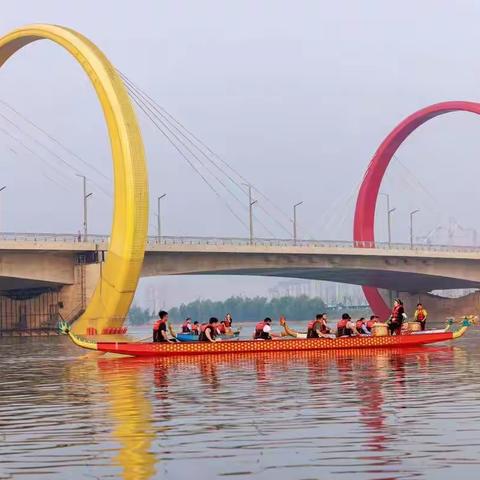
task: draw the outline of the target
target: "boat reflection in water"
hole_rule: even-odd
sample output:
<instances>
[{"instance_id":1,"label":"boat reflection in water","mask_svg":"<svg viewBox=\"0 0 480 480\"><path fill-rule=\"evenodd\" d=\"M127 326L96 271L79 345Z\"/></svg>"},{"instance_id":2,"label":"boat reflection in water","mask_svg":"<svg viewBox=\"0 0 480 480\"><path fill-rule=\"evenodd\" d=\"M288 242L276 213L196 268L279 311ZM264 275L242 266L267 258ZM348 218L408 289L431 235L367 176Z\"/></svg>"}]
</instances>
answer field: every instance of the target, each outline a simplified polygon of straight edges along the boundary
<instances>
[{"instance_id":1,"label":"boat reflection in water","mask_svg":"<svg viewBox=\"0 0 480 480\"><path fill-rule=\"evenodd\" d=\"M121 466L124 479L147 479L159 474L165 466L162 457L180 462L179 473L208 458L206 476L229 472L230 441L240 441L243 434L253 444L264 441L278 449L288 447L275 433L295 427L309 441L309 462L319 467L326 461L325 454L334 447L338 450L343 442L351 450L352 446L346 432L355 422L363 440L356 460L386 472L403 461L396 445L401 434L395 425L386 421L389 414L384 409L384 401L399 408L405 408L412 401L406 385L407 369L426 368L433 357L436 363L451 363L457 349L451 346L431 348L339 351L278 353L231 356L211 356L163 358L99 358L95 360L97 372L106 388L108 405L107 412L113 422L112 438L120 445L112 462ZM211 458L205 446L215 445L215 458ZM276 463L289 463L285 455L277 454ZM342 460L345 468L353 461L348 455ZM251 426L265 440L252 437ZM168 471L175 471L175 462L171 462ZM292 448L299 443L299 439L293 439ZM257 473L253 467L249 475ZM334 470L343 467L340 462Z\"/></svg>"}]
</instances>

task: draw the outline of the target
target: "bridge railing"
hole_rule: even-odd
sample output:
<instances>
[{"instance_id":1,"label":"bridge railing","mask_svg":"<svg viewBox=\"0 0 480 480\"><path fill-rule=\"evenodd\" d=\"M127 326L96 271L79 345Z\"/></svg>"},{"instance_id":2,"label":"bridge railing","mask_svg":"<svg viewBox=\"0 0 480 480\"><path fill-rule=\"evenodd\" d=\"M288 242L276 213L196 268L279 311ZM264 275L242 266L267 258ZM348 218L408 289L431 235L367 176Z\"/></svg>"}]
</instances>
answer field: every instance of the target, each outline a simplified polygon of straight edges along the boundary
<instances>
[{"instance_id":1,"label":"bridge railing","mask_svg":"<svg viewBox=\"0 0 480 480\"><path fill-rule=\"evenodd\" d=\"M254 246L277 247L318 248L364 248L427 251L472 252L480 252L480 246L463 246L423 244L397 243L378 242L331 240L304 240L256 238L251 243L249 238L231 237L171 236L148 236L147 245L152 248L163 245L206 245L229 246ZM32 242L36 243L51 242L81 244L85 243L93 244L99 249L107 249L110 239L108 235L89 234L85 240L83 234L59 233L36 233L0 232L0 242Z\"/></svg>"}]
</instances>

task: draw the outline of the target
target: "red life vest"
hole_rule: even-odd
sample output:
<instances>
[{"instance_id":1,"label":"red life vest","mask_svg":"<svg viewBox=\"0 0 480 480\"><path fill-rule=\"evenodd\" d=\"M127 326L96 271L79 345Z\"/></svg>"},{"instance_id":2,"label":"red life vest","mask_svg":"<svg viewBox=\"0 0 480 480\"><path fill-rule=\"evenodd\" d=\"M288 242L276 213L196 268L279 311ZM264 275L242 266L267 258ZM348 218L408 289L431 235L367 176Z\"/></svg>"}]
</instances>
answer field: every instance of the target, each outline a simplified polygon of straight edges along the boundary
<instances>
[{"instance_id":1,"label":"red life vest","mask_svg":"<svg viewBox=\"0 0 480 480\"><path fill-rule=\"evenodd\" d=\"M341 319L337 324L337 329L342 329L346 327L347 325L348 320L344 319Z\"/></svg>"},{"instance_id":2,"label":"red life vest","mask_svg":"<svg viewBox=\"0 0 480 480\"><path fill-rule=\"evenodd\" d=\"M166 320L162 319L161 319L154 321L153 329L154 331L158 331L162 323L166 323Z\"/></svg>"},{"instance_id":3,"label":"red life vest","mask_svg":"<svg viewBox=\"0 0 480 480\"><path fill-rule=\"evenodd\" d=\"M225 327L230 327L231 325L231 320L229 320L225 319L224 322Z\"/></svg>"},{"instance_id":4,"label":"red life vest","mask_svg":"<svg viewBox=\"0 0 480 480\"><path fill-rule=\"evenodd\" d=\"M254 338L260 338L263 332L263 328L265 327L266 323L263 321L256 323L254 334Z\"/></svg>"},{"instance_id":5,"label":"red life vest","mask_svg":"<svg viewBox=\"0 0 480 480\"><path fill-rule=\"evenodd\" d=\"M187 333L191 332L191 327L192 329L191 322L189 321L185 321L182 325L182 331L183 333Z\"/></svg>"},{"instance_id":6,"label":"red life vest","mask_svg":"<svg viewBox=\"0 0 480 480\"><path fill-rule=\"evenodd\" d=\"M424 312L426 311L423 309L420 310L417 310L417 321L419 321L421 322L425 320L426 316Z\"/></svg>"},{"instance_id":7,"label":"red life vest","mask_svg":"<svg viewBox=\"0 0 480 480\"><path fill-rule=\"evenodd\" d=\"M392 315L393 319L400 319L400 313L399 313L402 308L403 310L403 306L401 305L397 305L393 308L392 313Z\"/></svg>"},{"instance_id":8,"label":"red life vest","mask_svg":"<svg viewBox=\"0 0 480 480\"><path fill-rule=\"evenodd\" d=\"M370 331L371 329L376 322L377 324L376 320L371 319L373 320L368 320L366 324L367 327Z\"/></svg>"},{"instance_id":9,"label":"red life vest","mask_svg":"<svg viewBox=\"0 0 480 480\"><path fill-rule=\"evenodd\" d=\"M192 332L196 333L198 334L200 330L200 328L198 324L196 325L192 325Z\"/></svg>"},{"instance_id":10,"label":"red life vest","mask_svg":"<svg viewBox=\"0 0 480 480\"><path fill-rule=\"evenodd\" d=\"M218 333L221 334L225 334L226 332L226 328L225 324L221 323L217 328Z\"/></svg>"},{"instance_id":11,"label":"red life vest","mask_svg":"<svg viewBox=\"0 0 480 480\"><path fill-rule=\"evenodd\" d=\"M210 324L202 324L200 330L199 341L209 341L208 337L206 335L206 331L210 329L210 335L213 340L217 335L217 329L214 325Z\"/></svg>"}]
</instances>

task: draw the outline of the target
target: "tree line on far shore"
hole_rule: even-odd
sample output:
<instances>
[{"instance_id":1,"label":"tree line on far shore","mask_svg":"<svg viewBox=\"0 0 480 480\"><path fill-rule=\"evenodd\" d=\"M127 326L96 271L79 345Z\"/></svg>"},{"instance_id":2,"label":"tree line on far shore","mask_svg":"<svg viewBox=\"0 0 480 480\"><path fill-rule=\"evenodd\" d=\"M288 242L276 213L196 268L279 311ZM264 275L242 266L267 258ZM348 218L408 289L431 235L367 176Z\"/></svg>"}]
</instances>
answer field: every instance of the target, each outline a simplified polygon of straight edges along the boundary
<instances>
[{"instance_id":1,"label":"tree line on far shore","mask_svg":"<svg viewBox=\"0 0 480 480\"><path fill-rule=\"evenodd\" d=\"M193 321L197 320L201 323L208 321L213 315L222 321L226 313L230 313L235 321L258 321L268 316L278 320L280 315L285 315L288 319L297 320L307 320L312 318L315 314L325 312L327 308L322 298L303 296L287 296L269 299L260 296L252 298L233 296L223 301L198 300L169 309L169 320L173 322L180 322L190 316ZM128 320L131 325L142 325L150 322L158 313L134 305L130 310Z\"/></svg>"}]
</instances>

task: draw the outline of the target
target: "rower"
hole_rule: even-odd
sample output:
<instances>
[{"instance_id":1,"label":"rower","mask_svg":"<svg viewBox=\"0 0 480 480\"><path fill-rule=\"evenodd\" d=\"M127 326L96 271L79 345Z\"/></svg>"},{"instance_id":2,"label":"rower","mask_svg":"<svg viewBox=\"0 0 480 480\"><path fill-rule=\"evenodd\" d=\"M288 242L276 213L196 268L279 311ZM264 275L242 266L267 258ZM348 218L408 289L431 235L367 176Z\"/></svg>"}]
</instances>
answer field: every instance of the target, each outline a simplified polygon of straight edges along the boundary
<instances>
[{"instance_id":1,"label":"rower","mask_svg":"<svg viewBox=\"0 0 480 480\"><path fill-rule=\"evenodd\" d=\"M369 320L366 323L366 329L371 333L373 325L379 321L379 316L373 315L371 315Z\"/></svg>"},{"instance_id":2,"label":"rower","mask_svg":"<svg viewBox=\"0 0 480 480\"><path fill-rule=\"evenodd\" d=\"M328 327L327 322L328 318L326 313L316 314L315 320L309 321L307 328L307 338L315 338L328 337L330 333L330 329Z\"/></svg>"},{"instance_id":3,"label":"rower","mask_svg":"<svg viewBox=\"0 0 480 480\"><path fill-rule=\"evenodd\" d=\"M182 325L182 333L192 333L192 324L190 316L189 318L188 316Z\"/></svg>"},{"instance_id":4,"label":"rower","mask_svg":"<svg viewBox=\"0 0 480 480\"><path fill-rule=\"evenodd\" d=\"M194 321L192 325L192 334L197 335L199 335L200 331L200 325L198 321Z\"/></svg>"},{"instance_id":5,"label":"rower","mask_svg":"<svg viewBox=\"0 0 480 480\"><path fill-rule=\"evenodd\" d=\"M414 315L414 320L420 323L421 325L421 330L424 331L426 326L426 321L428 313L421 303L418 303Z\"/></svg>"},{"instance_id":6,"label":"rower","mask_svg":"<svg viewBox=\"0 0 480 480\"><path fill-rule=\"evenodd\" d=\"M353 336L357 335L355 326L351 320L351 316L347 313L343 313L345 314L342 314L342 318L337 324L337 337L348 336Z\"/></svg>"},{"instance_id":7,"label":"rower","mask_svg":"<svg viewBox=\"0 0 480 480\"><path fill-rule=\"evenodd\" d=\"M368 329L367 328L366 323L367 323L364 317L362 317L358 320L357 320L355 324L356 332L361 335L370 335L370 333Z\"/></svg>"},{"instance_id":8,"label":"rower","mask_svg":"<svg viewBox=\"0 0 480 480\"><path fill-rule=\"evenodd\" d=\"M154 323L153 330L153 342L170 342L167 335L168 312L161 310L159 313L159 319Z\"/></svg>"},{"instance_id":9,"label":"rower","mask_svg":"<svg viewBox=\"0 0 480 480\"><path fill-rule=\"evenodd\" d=\"M233 319L230 313L227 313L224 318L224 321L223 321L226 327L227 328L231 328L232 322L233 324Z\"/></svg>"},{"instance_id":10,"label":"rower","mask_svg":"<svg viewBox=\"0 0 480 480\"><path fill-rule=\"evenodd\" d=\"M254 337L254 339L272 340L271 327L271 322L272 322L271 318L267 317L262 321L260 322L255 326Z\"/></svg>"},{"instance_id":11,"label":"rower","mask_svg":"<svg viewBox=\"0 0 480 480\"><path fill-rule=\"evenodd\" d=\"M208 324L201 326L200 330L199 341L206 342L216 342L222 339L216 338L218 334L217 331L218 323L218 319L214 317L211 317Z\"/></svg>"}]
</instances>

